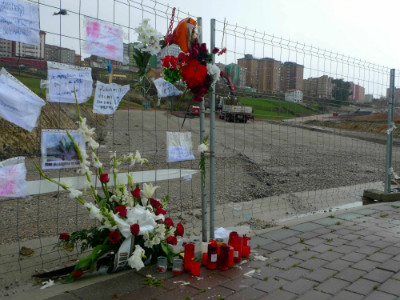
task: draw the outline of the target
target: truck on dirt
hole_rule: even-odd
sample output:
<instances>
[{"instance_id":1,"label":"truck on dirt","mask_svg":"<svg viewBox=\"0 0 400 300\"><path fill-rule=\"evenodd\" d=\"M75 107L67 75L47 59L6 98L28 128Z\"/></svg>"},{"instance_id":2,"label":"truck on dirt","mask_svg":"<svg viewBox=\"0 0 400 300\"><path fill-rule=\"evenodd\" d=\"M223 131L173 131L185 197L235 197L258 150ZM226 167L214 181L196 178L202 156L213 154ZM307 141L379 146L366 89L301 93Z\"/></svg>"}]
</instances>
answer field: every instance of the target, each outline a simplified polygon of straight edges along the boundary
<instances>
[{"instance_id":1,"label":"truck on dirt","mask_svg":"<svg viewBox=\"0 0 400 300\"><path fill-rule=\"evenodd\" d=\"M219 118L228 122L242 122L247 123L247 121L251 119L254 121L254 117L253 108L250 106L244 106L240 105L240 103L229 104L225 104L224 102L224 98L221 97L220 104L218 105L219 111Z\"/></svg>"}]
</instances>

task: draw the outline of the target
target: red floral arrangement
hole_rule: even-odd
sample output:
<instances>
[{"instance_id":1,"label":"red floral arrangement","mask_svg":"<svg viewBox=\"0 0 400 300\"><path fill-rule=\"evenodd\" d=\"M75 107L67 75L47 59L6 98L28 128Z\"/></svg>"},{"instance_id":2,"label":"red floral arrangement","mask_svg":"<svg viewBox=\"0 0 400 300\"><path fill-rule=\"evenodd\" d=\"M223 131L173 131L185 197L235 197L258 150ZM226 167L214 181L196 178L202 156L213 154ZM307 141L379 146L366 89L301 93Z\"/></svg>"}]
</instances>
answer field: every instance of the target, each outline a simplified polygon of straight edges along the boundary
<instances>
[{"instance_id":1,"label":"red floral arrangement","mask_svg":"<svg viewBox=\"0 0 400 300\"><path fill-rule=\"evenodd\" d=\"M166 37L166 43L169 44L175 43L179 45L183 51L177 57L173 56L166 56L162 60L164 79L174 84L176 82L181 79L186 84L186 88L193 94L193 100L199 102L203 101L203 97L212 90L212 84L219 79L220 71L217 66L212 63L212 54L209 52L205 43L200 44L196 36L195 29L196 22L189 18L181 21L175 30L172 37ZM213 48L213 54L222 54L226 52L225 48L221 51L217 48ZM188 30L180 30L182 25L187 25ZM180 35L186 35L184 39ZM184 43L180 42L184 40Z\"/></svg>"}]
</instances>

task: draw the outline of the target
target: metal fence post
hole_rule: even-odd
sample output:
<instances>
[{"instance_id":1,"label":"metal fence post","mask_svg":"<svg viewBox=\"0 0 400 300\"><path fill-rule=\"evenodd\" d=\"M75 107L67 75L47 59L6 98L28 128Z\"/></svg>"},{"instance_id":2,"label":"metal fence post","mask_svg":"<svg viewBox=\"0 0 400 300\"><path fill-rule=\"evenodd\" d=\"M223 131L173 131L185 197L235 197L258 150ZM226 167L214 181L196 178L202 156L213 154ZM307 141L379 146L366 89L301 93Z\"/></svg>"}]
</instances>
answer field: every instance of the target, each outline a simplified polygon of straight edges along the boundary
<instances>
[{"instance_id":1,"label":"metal fence post","mask_svg":"<svg viewBox=\"0 0 400 300\"><path fill-rule=\"evenodd\" d=\"M212 92L210 96L210 186L209 190L210 196L210 239L214 239L214 211L215 207L214 202L214 186L215 180L214 176L215 158L215 135L214 137L215 129L215 83L214 83ZM211 52L215 47L215 19L211 19L210 30L210 40L211 38L210 47ZM212 63L215 63L215 53L212 56Z\"/></svg>"},{"instance_id":2,"label":"metal fence post","mask_svg":"<svg viewBox=\"0 0 400 300\"><path fill-rule=\"evenodd\" d=\"M206 189L201 179L201 194L202 216L202 239L203 243L208 241L207 234L207 212L206 193ZM205 112L204 99L200 104L200 143L202 143L205 137ZM197 21L199 33L199 38L198 36L199 43L202 43L202 18L198 16ZM200 172L202 172L201 177L202 179L203 177L203 171Z\"/></svg>"},{"instance_id":3,"label":"metal fence post","mask_svg":"<svg viewBox=\"0 0 400 300\"><path fill-rule=\"evenodd\" d=\"M393 134L393 130L394 122L393 124L394 114L394 99L395 77L395 69L391 69L390 74L390 95L388 101L388 135L387 139L386 158L385 182L384 193L390 193L391 182L392 164L392 156Z\"/></svg>"}]
</instances>

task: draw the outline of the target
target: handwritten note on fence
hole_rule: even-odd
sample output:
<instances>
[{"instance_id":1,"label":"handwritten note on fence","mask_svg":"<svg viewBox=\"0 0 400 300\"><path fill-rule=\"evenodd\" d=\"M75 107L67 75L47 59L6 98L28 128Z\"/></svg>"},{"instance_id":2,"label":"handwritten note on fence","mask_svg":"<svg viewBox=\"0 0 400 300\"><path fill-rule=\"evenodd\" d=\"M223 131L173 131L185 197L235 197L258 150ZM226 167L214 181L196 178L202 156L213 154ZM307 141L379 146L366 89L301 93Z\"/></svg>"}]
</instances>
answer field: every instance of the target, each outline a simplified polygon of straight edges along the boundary
<instances>
[{"instance_id":1,"label":"handwritten note on fence","mask_svg":"<svg viewBox=\"0 0 400 300\"><path fill-rule=\"evenodd\" d=\"M121 28L102 22L90 19L86 19L86 52L90 54L116 61L123 62L123 31Z\"/></svg>"},{"instance_id":2,"label":"handwritten note on fence","mask_svg":"<svg viewBox=\"0 0 400 300\"><path fill-rule=\"evenodd\" d=\"M179 90L171 83L162 78L159 78L153 81L156 87L158 93L158 97L162 98L165 97L181 95L182 93L183 92Z\"/></svg>"},{"instance_id":3,"label":"handwritten note on fence","mask_svg":"<svg viewBox=\"0 0 400 300\"><path fill-rule=\"evenodd\" d=\"M39 25L39 10L37 4L31 4L14 0L0 0L0 38L24 43L34 45L40 45L40 38L39 34L40 30Z\"/></svg>"},{"instance_id":4,"label":"handwritten note on fence","mask_svg":"<svg viewBox=\"0 0 400 300\"><path fill-rule=\"evenodd\" d=\"M41 112L41 107L45 105L45 102L10 74L3 68L0 72L0 117L1 117L29 131L32 131Z\"/></svg>"},{"instance_id":5,"label":"handwritten note on fence","mask_svg":"<svg viewBox=\"0 0 400 300\"><path fill-rule=\"evenodd\" d=\"M93 83L91 75L91 68L82 68L76 67L68 69L63 69L56 63L52 62L48 62L48 100L51 102L75 103L74 89L75 89L78 101L80 103L86 102L92 94L92 85Z\"/></svg>"},{"instance_id":6,"label":"handwritten note on fence","mask_svg":"<svg viewBox=\"0 0 400 300\"><path fill-rule=\"evenodd\" d=\"M167 162L174 162L190 160L196 159L192 153L192 147L191 132L167 132Z\"/></svg>"},{"instance_id":7,"label":"handwritten note on fence","mask_svg":"<svg viewBox=\"0 0 400 300\"><path fill-rule=\"evenodd\" d=\"M95 96L93 106L93 112L101 114L113 114L116 110L121 100L128 91L129 91L130 87L129 85L122 86L117 84L105 84L99 81L97 81Z\"/></svg>"},{"instance_id":8,"label":"handwritten note on fence","mask_svg":"<svg viewBox=\"0 0 400 300\"><path fill-rule=\"evenodd\" d=\"M0 162L0 197L25 197L26 195L27 184L26 181L26 176L25 157L16 157Z\"/></svg>"}]
</instances>

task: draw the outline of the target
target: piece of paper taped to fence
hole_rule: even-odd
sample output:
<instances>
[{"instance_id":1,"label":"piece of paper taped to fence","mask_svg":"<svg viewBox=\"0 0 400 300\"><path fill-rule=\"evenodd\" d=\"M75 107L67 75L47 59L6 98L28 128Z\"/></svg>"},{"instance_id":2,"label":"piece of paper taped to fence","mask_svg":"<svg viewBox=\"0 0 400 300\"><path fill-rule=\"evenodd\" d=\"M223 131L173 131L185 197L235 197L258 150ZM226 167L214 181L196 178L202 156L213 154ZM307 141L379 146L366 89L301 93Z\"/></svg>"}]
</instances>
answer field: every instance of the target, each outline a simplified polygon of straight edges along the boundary
<instances>
[{"instance_id":1,"label":"piece of paper taped to fence","mask_svg":"<svg viewBox=\"0 0 400 300\"><path fill-rule=\"evenodd\" d=\"M86 25L86 53L94 55L116 61L123 62L123 30L119 27L105 22L101 22L97 20L87 18L85 19Z\"/></svg>"},{"instance_id":2,"label":"piece of paper taped to fence","mask_svg":"<svg viewBox=\"0 0 400 300\"><path fill-rule=\"evenodd\" d=\"M27 188L26 176L25 157L16 157L0 162L0 197L25 197Z\"/></svg>"},{"instance_id":3,"label":"piece of paper taped to fence","mask_svg":"<svg viewBox=\"0 0 400 300\"><path fill-rule=\"evenodd\" d=\"M72 141L67 134L66 130L42 130L42 140L41 144L42 162L42 170L51 169L78 168L80 167L80 161L76 150ZM74 140L80 147L85 147L84 141L82 136L76 131L69 131L69 132Z\"/></svg>"},{"instance_id":4,"label":"piece of paper taped to fence","mask_svg":"<svg viewBox=\"0 0 400 300\"><path fill-rule=\"evenodd\" d=\"M173 84L167 81L162 78L159 78L153 81L156 87L158 95L158 97L162 98L165 97L181 95L182 93L182 91L178 90Z\"/></svg>"},{"instance_id":5,"label":"piece of paper taped to fence","mask_svg":"<svg viewBox=\"0 0 400 300\"><path fill-rule=\"evenodd\" d=\"M28 88L10 74L3 68L0 72L0 117L1 117L18 126L31 132L35 126L41 111L41 107L45 105L45 102Z\"/></svg>"},{"instance_id":6,"label":"piece of paper taped to fence","mask_svg":"<svg viewBox=\"0 0 400 300\"><path fill-rule=\"evenodd\" d=\"M176 162L181 161L194 160L195 158L192 152L192 147L191 132L167 132L167 162Z\"/></svg>"},{"instance_id":7,"label":"piece of paper taped to fence","mask_svg":"<svg viewBox=\"0 0 400 300\"><path fill-rule=\"evenodd\" d=\"M32 45L40 45L39 10L37 3L31 3L13 0L0 0L0 38L13 41L20 42Z\"/></svg>"},{"instance_id":8,"label":"piece of paper taped to fence","mask_svg":"<svg viewBox=\"0 0 400 300\"><path fill-rule=\"evenodd\" d=\"M75 103L75 91L79 103L85 103L92 94L93 84L91 73L91 68L70 66L53 62L48 62L48 83L47 98L49 102L71 103Z\"/></svg>"},{"instance_id":9,"label":"piece of paper taped to fence","mask_svg":"<svg viewBox=\"0 0 400 300\"><path fill-rule=\"evenodd\" d=\"M122 86L114 83L109 84L105 84L97 80L97 83L93 105L93 112L101 114L113 114L118 107L120 102L124 96L130 89L130 85L126 85Z\"/></svg>"}]
</instances>

